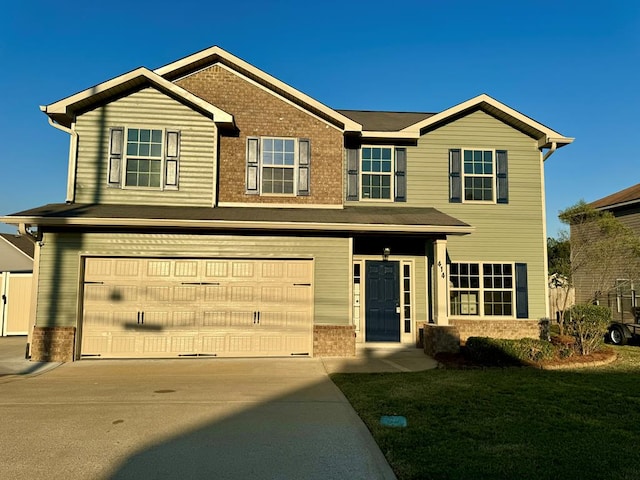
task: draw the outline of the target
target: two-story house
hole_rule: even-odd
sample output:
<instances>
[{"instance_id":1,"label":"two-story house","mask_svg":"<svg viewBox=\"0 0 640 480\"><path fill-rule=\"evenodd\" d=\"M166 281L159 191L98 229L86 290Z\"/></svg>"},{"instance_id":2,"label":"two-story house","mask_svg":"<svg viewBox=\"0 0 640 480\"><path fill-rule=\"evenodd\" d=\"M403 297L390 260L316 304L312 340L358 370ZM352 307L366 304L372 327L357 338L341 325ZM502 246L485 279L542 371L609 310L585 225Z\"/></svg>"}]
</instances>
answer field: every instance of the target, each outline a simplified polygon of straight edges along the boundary
<instances>
[{"instance_id":1,"label":"two-story house","mask_svg":"<svg viewBox=\"0 0 640 480\"><path fill-rule=\"evenodd\" d=\"M5 216L1 220L37 234L36 264L37 292L32 345L33 359L105 357L352 355L357 342L396 342L415 345L424 324L457 326L463 339L473 334L509 337L537 336L538 319L548 316L543 161L558 148L573 141L484 94L437 113L374 112L332 109L220 48L212 47L157 69L137 69L41 108L53 126L70 134L67 201Z\"/></svg>"}]
</instances>

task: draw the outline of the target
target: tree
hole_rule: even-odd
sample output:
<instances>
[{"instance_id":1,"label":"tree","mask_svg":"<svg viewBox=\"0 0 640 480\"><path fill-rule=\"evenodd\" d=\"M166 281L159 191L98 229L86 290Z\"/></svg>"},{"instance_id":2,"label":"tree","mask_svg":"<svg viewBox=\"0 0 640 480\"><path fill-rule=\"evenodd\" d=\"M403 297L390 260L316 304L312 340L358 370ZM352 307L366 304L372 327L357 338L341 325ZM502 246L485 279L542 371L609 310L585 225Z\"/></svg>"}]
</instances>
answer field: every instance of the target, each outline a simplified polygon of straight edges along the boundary
<instances>
[{"instance_id":1,"label":"tree","mask_svg":"<svg viewBox=\"0 0 640 480\"><path fill-rule=\"evenodd\" d=\"M560 254L554 255L554 267L565 279L564 284L560 286L568 291L572 288L576 288L576 299L577 303L592 304L597 303L616 289L616 279L621 278L635 280L640 279L640 237L608 211L598 210L581 201L561 212L559 218L566 225L570 227L570 237L564 232L560 240L552 245ZM568 264L562 259L562 244L566 240L570 246L570 255ZM562 316L559 321L560 333L565 333ZM566 303L560 310L566 311Z\"/></svg>"},{"instance_id":2,"label":"tree","mask_svg":"<svg viewBox=\"0 0 640 480\"><path fill-rule=\"evenodd\" d=\"M566 234L566 232L561 232L558 239L550 237L547 240L548 266L548 271L549 275L554 275L563 277L567 276L570 270L570 253L571 249L570 240Z\"/></svg>"}]
</instances>

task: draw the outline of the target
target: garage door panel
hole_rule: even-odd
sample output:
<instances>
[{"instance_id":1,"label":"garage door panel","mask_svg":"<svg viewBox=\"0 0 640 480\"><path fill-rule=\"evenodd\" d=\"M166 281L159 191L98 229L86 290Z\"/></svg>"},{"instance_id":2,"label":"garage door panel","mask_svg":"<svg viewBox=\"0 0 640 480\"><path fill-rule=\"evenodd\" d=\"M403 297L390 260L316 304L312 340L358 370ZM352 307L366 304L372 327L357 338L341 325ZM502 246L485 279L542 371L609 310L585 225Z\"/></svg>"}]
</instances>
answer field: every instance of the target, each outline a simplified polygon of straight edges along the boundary
<instances>
[{"instance_id":1,"label":"garage door panel","mask_svg":"<svg viewBox=\"0 0 640 480\"><path fill-rule=\"evenodd\" d=\"M255 323L257 319L257 311L231 311L229 317L230 322L229 323L229 327L252 327Z\"/></svg>"},{"instance_id":2,"label":"garage door panel","mask_svg":"<svg viewBox=\"0 0 640 480\"><path fill-rule=\"evenodd\" d=\"M261 304L268 304L273 303L280 304L284 301L285 295L285 285L275 285L273 286L262 286L260 289L260 300Z\"/></svg>"},{"instance_id":3,"label":"garage door panel","mask_svg":"<svg viewBox=\"0 0 640 480\"><path fill-rule=\"evenodd\" d=\"M231 279L245 279L254 278L256 275L256 265L255 261L231 261Z\"/></svg>"},{"instance_id":4,"label":"garage door panel","mask_svg":"<svg viewBox=\"0 0 640 480\"><path fill-rule=\"evenodd\" d=\"M114 356L134 356L137 352L136 344L137 342L137 338L132 336L118 335L113 335L111 338L110 353Z\"/></svg>"},{"instance_id":5,"label":"garage door panel","mask_svg":"<svg viewBox=\"0 0 640 480\"><path fill-rule=\"evenodd\" d=\"M169 340L167 336L153 335L144 335L142 338L142 346L143 344L142 353L145 354L164 354L168 353L167 345Z\"/></svg>"},{"instance_id":6,"label":"garage door panel","mask_svg":"<svg viewBox=\"0 0 640 480\"><path fill-rule=\"evenodd\" d=\"M214 281L217 279L226 279L229 275L229 262L225 260L204 260L203 275L203 280L208 281Z\"/></svg>"},{"instance_id":7,"label":"garage door panel","mask_svg":"<svg viewBox=\"0 0 640 480\"><path fill-rule=\"evenodd\" d=\"M229 343L229 347L228 352L232 354L248 354L254 352L253 342L255 337L251 335L229 335L228 339Z\"/></svg>"},{"instance_id":8,"label":"garage door panel","mask_svg":"<svg viewBox=\"0 0 640 480\"><path fill-rule=\"evenodd\" d=\"M164 279L169 281L172 277L172 260L161 260L147 260L146 262L145 277L150 280L162 281Z\"/></svg>"},{"instance_id":9,"label":"garage door panel","mask_svg":"<svg viewBox=\"0 0 640 480\"><path fill-rule=\"evenodd\" d=\"M226 346L227 340L226 335L204 335L201 339L201 349L202 353L209 354L219 354L227 351L228 349Z\"/></svg>"},{"instance_id":10,"label":"garage door panel","mask_svg":"<svg viewBox=\"0 0 640 480\"><path fill-rule=\"evenodd\" d=\"M229 290L227 286L217 285L205 285L201 288L203 288L204 297L203 299L204 303L217 302L226 302L230 300L229 295Z\"/></svg>"},{"instance_id":11,"label":"garage door panel","mask_svg":"<svg viewBox=\"0 0 640 480\"><path fill-rule=\"evenodd\" d=\"M173 353L183 354L187 354L196 352L196 336L171 336L170 341L170 351Z\"/></svg>"},{"instance_id":12,"label":"garage door panel","mask_svg":"<svg viewBox=\"0 0 640 480\"><path fill-rule=\"evenodd\" d=\"M229 312L225 311L203 311L203 318L202 325L204 328L211 327L225 327L229 325Z\"/></svg>"},{"instance_id":13,"label":"garage door panel","mask_svg":"<svg viewBox=\"0 0 640 480\"><path fill-rule=\"evenodd\" d=\"M283 340L282 336L267 336L263 335L259 337L259 350L262 352L270 353L282 351L283 349Z\"/></svg>"},{"instance_id":14,"label":"garage door panel","mask_svg":"<svg viewBox=\"0 0 640 480\"><path fill-rule=\"evenodd\" d=\"M173 302L173 287L166 285L152 285L144 287L144 301L149 302Z\"/></svg>"},{"instance_id":15,"label":"garage door panel","mask_svg":"<svg viewBox=\"0 0 640 480\"><path fill-rule=\"evenodd\" d=\"M106 357L167 357L187 355L248 356L311 354L313 326L313 299L311 283L314 268L311 261L207 259L118 259L86 258L85 271L92 273L85 277L81 350L83 355L100 355Z\"/></svg>"}]
</instances>

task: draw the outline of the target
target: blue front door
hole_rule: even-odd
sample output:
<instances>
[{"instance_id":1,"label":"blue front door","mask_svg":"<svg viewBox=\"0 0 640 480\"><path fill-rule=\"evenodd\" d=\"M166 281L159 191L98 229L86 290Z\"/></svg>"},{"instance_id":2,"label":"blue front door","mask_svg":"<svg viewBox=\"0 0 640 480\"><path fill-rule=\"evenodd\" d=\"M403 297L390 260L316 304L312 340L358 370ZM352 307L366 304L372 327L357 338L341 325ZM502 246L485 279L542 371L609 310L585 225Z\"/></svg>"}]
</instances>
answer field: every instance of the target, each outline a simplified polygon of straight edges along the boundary
<instances>
[{"instance_id":1,"label":"blue front door","mask_svg":"<svg viewBox=\"0 0 640 480\"><path fill-rule=\"evenodd\" d=\"M366 341L391 342L400 342L399 285L399 262L387 261L366 261L365 268L365 281L366 291L365 310L366 320L365 337Z\"/></svg>"}]
</instances>

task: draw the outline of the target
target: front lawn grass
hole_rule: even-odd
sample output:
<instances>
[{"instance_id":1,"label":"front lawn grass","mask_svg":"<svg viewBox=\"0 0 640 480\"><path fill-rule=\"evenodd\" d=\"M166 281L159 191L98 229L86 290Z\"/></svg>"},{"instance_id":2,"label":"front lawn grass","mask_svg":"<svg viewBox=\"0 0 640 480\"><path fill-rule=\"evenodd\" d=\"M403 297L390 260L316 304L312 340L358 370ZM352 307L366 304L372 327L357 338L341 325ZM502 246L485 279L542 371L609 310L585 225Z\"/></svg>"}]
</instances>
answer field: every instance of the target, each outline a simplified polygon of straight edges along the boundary
<instances>
[{"instance_id":1,"label":"front lawn grass","mask_svg":"<svg viewBox=\"0 0 640 480\"><path fill-rule=\"evenodd\" d=\"M333 374L332 379L344 393L368 427L399 479L640 479L640 346L614 348L620 358L614 363L603 367L566 371L547 371L524 367L457 370L434 370L422 372L378 374ZM383 427L379 422L382 415L401 415L407 418L407 428Z\"/></svg>"}]
</instances>

